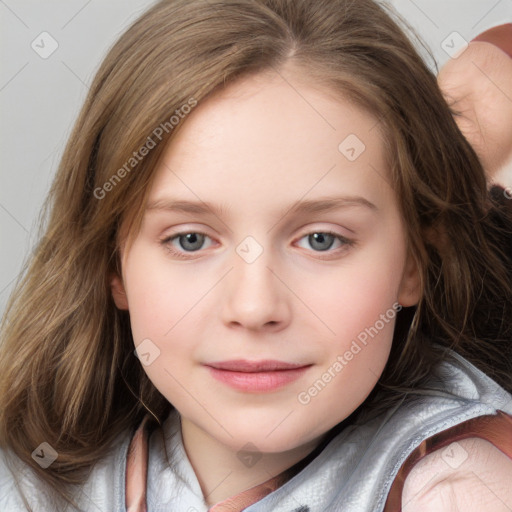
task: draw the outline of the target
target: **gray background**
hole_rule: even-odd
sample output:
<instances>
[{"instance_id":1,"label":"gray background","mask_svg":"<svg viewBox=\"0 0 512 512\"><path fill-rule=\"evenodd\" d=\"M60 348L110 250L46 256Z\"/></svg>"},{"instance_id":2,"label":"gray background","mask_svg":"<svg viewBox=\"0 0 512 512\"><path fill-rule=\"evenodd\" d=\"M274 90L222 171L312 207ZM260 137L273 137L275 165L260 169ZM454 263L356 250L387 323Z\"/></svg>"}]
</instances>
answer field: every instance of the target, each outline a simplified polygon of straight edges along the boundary
<instances>
[{"instance_id":1,"label":"gray background","mask_svg":"<svg viewBox=\"0 0 512 512\"><path fill-rule=\"evenodd\" d=\"M4 309L17 277L37 238L37 224L39 212L56 170L65 144L94 74L108 49L128 25L152 4L154 0L46 0L0 0L0 110L0 152L2 164L0 168L0 315ZM419 33L433 53L439 68L450 58L440 45L454 30L468 41L485 30L499 24L512 21L512 0L389 0ZM44 60L30 45L43 32L47 32L58 42L58 49Z\"/></svg>"}]
</instances>

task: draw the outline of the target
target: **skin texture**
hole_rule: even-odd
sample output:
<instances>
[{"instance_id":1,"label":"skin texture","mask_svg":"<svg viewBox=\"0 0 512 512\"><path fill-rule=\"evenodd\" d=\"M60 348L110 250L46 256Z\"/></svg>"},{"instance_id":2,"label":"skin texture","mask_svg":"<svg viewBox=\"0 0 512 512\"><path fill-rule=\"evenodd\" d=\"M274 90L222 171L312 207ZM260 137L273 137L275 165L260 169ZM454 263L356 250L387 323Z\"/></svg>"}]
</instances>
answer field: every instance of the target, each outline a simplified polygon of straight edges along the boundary
<instances>
[{"instance_id":1,"label":"skin texture","mask_svg":"<svg viewBox=\"0 0 512 512\"><path fill-rule=\"evenodd\" d=\"M161 353L145 370L156 387L180 411L185 448L209 506L271 478L307 455L319 444L324 434L356 409L369 394L385 367L392 341L394 319L388 321L308 404L299 403L298 394L308 390L350 347L353 340L397 303L407 306L418 303L420 277L408 252L404 226L393 191L387 183L382 141L375 118L351 104L312 87L298 71L288 68L242 79L198 106L188 117L161 159L147 203L160 203L170 196L184 200L212 202L225 208L216 214L180 213L158 208L147 210L140 233L121 252L122 276L112 278L112 292L118 308L129 310L135 346L149 338ZM269 359L312 365L302 377L282 388L267 393L239 392L212 378L204 363L234 359L260 360ZM378 213L365 206L351 205L329 212L296 215L287 211L296 201L341 196L363 196L377 207ZM365 143L365 150L351 162L338 149L339 144L352 133ZM253 237L263 252L250 264L235 250L247 236ZM331 231L354 242L349 246L335 238L319 247L306 235ZM248 443L260 459L250 468L243 464L236 453ZM176 233L205 233L204 244L194 251ZM185 254L186 259L177 258L169 249Z\"/></svg>"},{"instance_id":2,"label":"skin texture","mask_svg":"<svg viewBox=\"0 0 512 512\"><path fill-rule=\"evenodd\" d=\"M505 24L485 32L476 38L461 55L448 61L439 73L438 82L448 103L461 114L455 116L456 122L481 159L489 181L505 186L508 199L512 196L512 24ZM510 485L512 474L512 460L487 441L475 437L457 442L457 451L468 455L461 467L451 468L443 458L444 449L437 450L420 461L411 471L405 482L402 497L403 511L426 512L453 511L462 510L466 512L503 512L512 510L512 492Z\"/></svg>"},{"instance_id":3,"label":"skin texture","mask_svg":"<svg viewBox=\"0 0 512 512\"><path fill-rule=\"evenodd\" d=\"M506 43L505 38L512 40L512 24L506 24L493 36L492 29L483 37L493 41L493 43L480 40L471 42L466 50L455 59L450 59L441 70L438 76L438 82L448 103L460 114L455 116L458 126L475 150L482 162L490 181L512 189L512 59L506 51L511 45Z\"/></svg>"},{"instance_id":4,"label":"skin texture","mask_svg":"<svg viewBox=\"0 0 512 512\"><path fill-rule=\"evenodd\" d=\"M509 512L512 508L512 489L510 485L512 474L512 460L486 440L478 438L469 438L457 442L447 448L450 452L455 454L460 462L453 467L446 462L447 458L442 456L446 449L437 450L424 458L417 464L406 479L402 496L403 512L453 512L457 511L472 512Z\"/></svg>"}]
</instances>

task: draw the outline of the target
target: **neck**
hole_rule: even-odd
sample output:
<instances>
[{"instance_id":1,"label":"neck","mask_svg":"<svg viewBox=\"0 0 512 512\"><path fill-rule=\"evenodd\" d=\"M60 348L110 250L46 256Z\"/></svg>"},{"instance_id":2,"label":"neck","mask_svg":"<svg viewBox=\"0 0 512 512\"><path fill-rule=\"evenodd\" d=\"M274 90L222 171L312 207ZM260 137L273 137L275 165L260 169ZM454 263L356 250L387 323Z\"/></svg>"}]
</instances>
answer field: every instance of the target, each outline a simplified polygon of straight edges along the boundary
<instances>
[{"instance_id":1,"label":"neck","mask_svg":"<svg viewBox=\"0 0 512 512\"><path fill-rule=\"evenodd\" d=\"M183 443L185 451L198 480L208 508L224 500L262 483L280 474L291 467L311 453L321 443L323 436L289 451L276 453L261 453L249 450L242 452L236 451L213 438L206 432L191 422L182 417L181 422Z\"/></svg>"}]
</instances>

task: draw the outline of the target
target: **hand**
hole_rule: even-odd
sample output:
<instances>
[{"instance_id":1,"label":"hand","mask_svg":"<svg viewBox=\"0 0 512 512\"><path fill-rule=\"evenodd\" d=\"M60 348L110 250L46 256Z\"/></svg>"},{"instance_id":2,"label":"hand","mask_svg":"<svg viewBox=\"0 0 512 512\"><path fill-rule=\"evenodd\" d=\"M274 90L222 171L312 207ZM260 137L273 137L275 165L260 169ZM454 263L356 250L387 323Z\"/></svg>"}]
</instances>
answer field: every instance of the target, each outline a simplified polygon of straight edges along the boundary
<instances>
[{"instance_id":1,"label":"hand","mask_svg":"<svg viewBox=\"0 0 512 512\"><path fill-rule=\"evenodd\" d=\"M481 160L489 181L505 187L512 187L512 22L491 29L481 34L471 41L466 50L456 58L450 59L440 71L438 77L438 83L455 116L456 121L461 131L470 143Z\"/></svg>"}]
</instances>

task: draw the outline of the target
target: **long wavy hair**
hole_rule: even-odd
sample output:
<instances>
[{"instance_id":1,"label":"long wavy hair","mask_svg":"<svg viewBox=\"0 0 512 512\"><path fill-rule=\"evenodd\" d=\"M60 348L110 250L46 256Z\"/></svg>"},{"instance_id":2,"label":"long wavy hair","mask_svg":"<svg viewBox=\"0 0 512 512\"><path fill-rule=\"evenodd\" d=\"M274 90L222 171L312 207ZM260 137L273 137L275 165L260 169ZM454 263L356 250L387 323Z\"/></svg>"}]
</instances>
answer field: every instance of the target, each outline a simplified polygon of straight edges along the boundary
<instances>
[{"instance_id":1,"label":"long wavy hair","mask_svg":"<svg viewBox=\"0 0 512 512\"><path fill-rule=\"evenodd\" d=\"M193 101L199 104L214 92L238 78L293 63L323 88L350 100L380 119L391 179L406 226L408 240L421 274L422 297L418 305L398 312L390 358L379 382L366 401L377 411L385 409L406 392L417 390L450 347L481 369L507 390L512 392L512 222L511 203L498 187L489 193L480 161L458 128L436 82L436 78L405 31L407 23L389 7L367 0L163 0L149 9L119 39L100 66L69 139L43 211L40 240L12 294L2 322L0 353L0 445L30 466L46 488L71 504L72 498L66 489L83 483L89 471L122 433L134 428L149 411L159 425L174 407L156 390L135 355L128 313L115 308L110 289L110 277L119 270L119 227L127 222L130 234L137 232L158 157L186 120L182 119L170 128L169 118ZM30 456L43 439L59 452L57 460L47 469L41 469ZM141 156L150 136L156 145ZM159 126L167 126L158 139L154 134Z\"/></svg>"}]
</instances>

